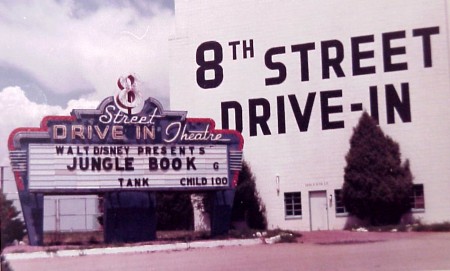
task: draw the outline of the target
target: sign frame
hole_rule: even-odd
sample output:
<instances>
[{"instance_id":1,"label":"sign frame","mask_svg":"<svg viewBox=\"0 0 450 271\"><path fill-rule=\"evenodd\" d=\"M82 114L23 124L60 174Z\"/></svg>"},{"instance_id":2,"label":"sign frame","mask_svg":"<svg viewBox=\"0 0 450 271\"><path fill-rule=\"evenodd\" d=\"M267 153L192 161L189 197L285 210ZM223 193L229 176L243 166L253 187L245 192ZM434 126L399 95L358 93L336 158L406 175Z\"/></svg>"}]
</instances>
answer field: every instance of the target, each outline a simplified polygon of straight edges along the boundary
<instances>
[{"instance_id":1,"label":"sign frame","mask_svg":"<svg viewBox=\"0 0 450 271\"><path fill-rule=\"evenodd\" d=\"M181 190L185 191L229 189L236 187L238 174L242 163L243 138L239 132L232 130L216 130L214 120L207 118L186 118L187 113L183 111L165 111L160 103L155 98L149 98L145 101L143 109L140 114L134 114L130 117L121 111L112 96L103 100L97 109L74 109L69 116L48 116L43 118L39 128L29 127L15 129L11 134L8 141L11 163L18 190L23 191L37 192L47 194L88 194L113 191L144 190L160 191L165 190ZM56 187L45 189L32 189L30 174L30 147L34 144L50 144L63 147L88 147L93 144L100 146L114 146L151 147L164 145L171 146L189 146L203 148L216 145L226 146L226 165L229 171L226 177L229 181L227 186L209 186L167 187L141 187L133 189L121 187L102 189L95 189L71 188L65 189ZM110 123L96 124L93 120L103 118L104 121L108 116ZM144 123L148 121L147 126L133 123L129 124L123 124L127 121L131 121ZM142 128L151 126L153 131L147 130L146 135ZM144 115L149 112L153 113Z\"/></svg>"}]
</instances>

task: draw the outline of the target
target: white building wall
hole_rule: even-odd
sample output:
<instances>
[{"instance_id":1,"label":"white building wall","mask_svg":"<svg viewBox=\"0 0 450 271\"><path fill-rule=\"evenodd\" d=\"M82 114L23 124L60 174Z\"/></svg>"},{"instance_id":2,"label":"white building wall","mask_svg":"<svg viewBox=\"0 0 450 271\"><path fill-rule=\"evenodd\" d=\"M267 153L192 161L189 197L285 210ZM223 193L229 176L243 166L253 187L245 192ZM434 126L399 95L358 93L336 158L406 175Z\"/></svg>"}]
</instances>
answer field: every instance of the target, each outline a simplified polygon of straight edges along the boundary
<instances>
[{"instance_id":1,"label":"white building wall","mask_svg":"<svg viewBox=\"0 0 450 271\"><path fill-rule=\"evenodd\" d=\"M378 105L380 125L384 132L399 142L403 158L410 160L415 183L425 184L425 212L415 214L425 222L450 221L450 142L449 25L449 1L411 1L389 0L365 2L350 0L325 2L258 0L233 1L176 0L176 33L171 42L171 110L188 110L188 117L212 117L218 129L222 127L221 102L236 101L242 106L243 116L244 156L251 166L257 180L257 187L266 206L269 226L299 230L310 230L309 192L323 190L327 192L328 201L334 190L342 187L346 153L349 149L349 140L362 111L352 112L351 105L361 103L364 109L371 112L369 87L378 86ZM199 86L196 75L199 66L196 62L196 53L200 45L208 41L217 41L222 47L223 59L219 64L223 69L223 80L218 87L204 89ZM405 82L409 86L411 121L403 122L395 111L395 123L388 125L384 87L392 83L401 99L400 85ZM345 77L339 77L332 71L329 79L322 78L321 41L338 40L344 45L344 59L341 64ZM249 102L253 99L265 99L270 103L269 135L263 135L261 128L257 126L257 135L251 136L249 130ZM375 74L352 75L351 37L373 35L374 41L360 44L360 51L373 51L375 56L360 60L361 67L375 66ZM391 63L407 63L407 70L384 72L383 47L383 34L403 30L406 37L391 39L389 47L404 47L406 52L391 55ZM344 128L326 129L322 128L321 93L329 90L342 90L342 95L328 99L329 106L336 106L343 111L328 114L331 122L344 121ZM309 92L315 94L308 131L299 131L288 96L294 94L303 113ZM285 47L285 53L272 56L273 62L283 62L287 71L286 80L276 85L265 85L265 79L278 76L278 71L267 68L264 60L266 52L273 47ZM303 213L301 219L286 219L284 213L284 192L301 192ZM413 36L413 29L439 27L439 33L430 36L432 67L424 67L423 38ZM315 49L309 52L309 81L302 81L300 75L301 69L298 52L292 52L291 45L314 43ZM340 229L346 224L346 217L336 217L333 199L328 208L329 229ZM286 133L278 133L279 107L276 100L284 98ZM242 46L244 40L248 43L253 40L254 57L244 58ZM210 50L205 52L206 61L214 61L214 53ZM229 42L240 41L236 48L236 60L233 60L233 48ZM206 70L206 79L214 78L213 70ZM279 176L279 193L277 193L276 176ZM259 105L257 115L264 113ZM234 114L230 112L230 119L234 120Z\"/></svg>"}]
</instances>

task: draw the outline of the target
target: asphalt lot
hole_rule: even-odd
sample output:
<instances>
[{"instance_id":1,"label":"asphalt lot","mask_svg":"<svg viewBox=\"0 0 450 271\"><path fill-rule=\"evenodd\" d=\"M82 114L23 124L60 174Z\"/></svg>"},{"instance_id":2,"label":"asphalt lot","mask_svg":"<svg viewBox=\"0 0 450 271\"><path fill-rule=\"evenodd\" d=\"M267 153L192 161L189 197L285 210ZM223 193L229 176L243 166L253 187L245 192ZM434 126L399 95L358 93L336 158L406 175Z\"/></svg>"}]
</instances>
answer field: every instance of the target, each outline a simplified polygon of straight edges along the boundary
<instances>
[{"instance_id":1,"label":"asphalt lot","mask_svg":"<svg viewBox=\"0 0 450 271\"><path fill-rule=\"evenodd\" d=\"M56 257L44 259L16 260L11 260L10 265L14 271L37 270L54 271L105 270L111 271L136 270L194 270L198 271L225 270L348 270L450 270L450 233L365 233L325 232L307 234L296 243L286 244L263 244L255 245L192 249L179 251L170 251L147 253L128 253L112 255L105 255L70 257Z\"/></svg>"}]
</instances>

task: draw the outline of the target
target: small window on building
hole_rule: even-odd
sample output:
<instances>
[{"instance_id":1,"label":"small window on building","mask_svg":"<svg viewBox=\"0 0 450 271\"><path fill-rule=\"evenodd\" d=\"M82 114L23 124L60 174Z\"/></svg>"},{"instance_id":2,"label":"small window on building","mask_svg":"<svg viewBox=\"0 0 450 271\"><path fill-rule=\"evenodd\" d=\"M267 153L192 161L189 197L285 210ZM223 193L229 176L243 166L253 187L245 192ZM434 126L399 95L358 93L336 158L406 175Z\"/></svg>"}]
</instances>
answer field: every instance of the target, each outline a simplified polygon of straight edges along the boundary
<instances>
[{"instance_id":1,"label":"small window on building","mask_svg":"<svg viewBox=\"0 0 450 271\"><path fill-rule=\"evenodd\" d=\"M285 217L288 218L300 218L302 215L301 192L290 192L288 193L284 193L285 209Z\"/></svg>"},{"instance_id":2,"label":"small window on building","mask_svg":"<svg viewBox=\"0 0 450 271\"><path fill-rule=\"evenodd\" d=\"M342 190L340 189L334 191L335 201L335 210L337 215L344 215L348 214L348 213L345 207L344 203L342 199Z\"/></svg>"},{"instance_id":3,"label":"small window on building","mask_svg":"<svg viewBox=\"0 0 450 271\"><path fill-rule=\"evenodd\" d=\"M425 209L424 192L424 188L423 184L414 184L413 186L411 198L411 206L413 211L420 211Z\"/></svg>"}]
</instances>

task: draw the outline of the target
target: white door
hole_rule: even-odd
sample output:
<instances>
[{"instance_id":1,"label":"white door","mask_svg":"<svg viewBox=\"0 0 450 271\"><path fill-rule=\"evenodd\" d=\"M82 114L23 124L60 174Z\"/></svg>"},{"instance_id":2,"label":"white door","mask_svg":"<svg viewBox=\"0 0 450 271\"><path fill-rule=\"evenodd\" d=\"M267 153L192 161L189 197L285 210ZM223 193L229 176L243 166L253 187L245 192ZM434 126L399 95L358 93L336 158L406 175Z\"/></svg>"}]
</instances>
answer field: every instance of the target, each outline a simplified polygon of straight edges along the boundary
<instances>
[{"instance_id":1,"label":"white door","mask_svg":"<svg viewBox=\"0 0 450 271\"><path fill-rule=\"evenodd\" d=\"M327 202L326 191L309 191L309 195L310 215L311 231L324 230L329 230L328 223L328 207Z\"/></svg>"}]
</instances>

